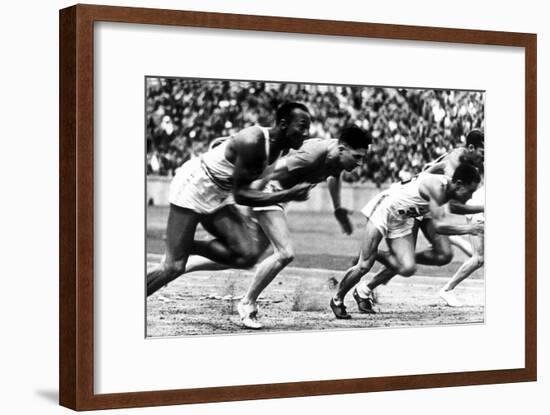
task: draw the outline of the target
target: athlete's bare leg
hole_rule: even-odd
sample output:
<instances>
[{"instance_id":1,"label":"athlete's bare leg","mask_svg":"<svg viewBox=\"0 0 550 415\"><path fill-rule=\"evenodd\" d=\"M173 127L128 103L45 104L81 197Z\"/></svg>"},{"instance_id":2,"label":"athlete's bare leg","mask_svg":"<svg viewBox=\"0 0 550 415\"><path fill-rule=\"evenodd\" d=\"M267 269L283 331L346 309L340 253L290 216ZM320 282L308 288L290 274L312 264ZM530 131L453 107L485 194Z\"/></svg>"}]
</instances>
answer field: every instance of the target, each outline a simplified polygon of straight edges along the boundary
<instances>
[{"instance_id":1,"label":"athlete's bare leg","mask_svg":"<svg viewBox=\"0 0 550 415\"><path fill-rule=\"evenodd\" d=\"M473 249L472 244L467 241L463 236L457 235L451 235L450 234L449 239L452 245L460 249L461 250L467 255L471 257L473 254Z\"/></svg>"},{"instance_id":2,"label":"athlete's bare leg","mask_svg":"<svg viewBox=\"0 0 550 415\"><path fill-rule=\"evenodd\" d=\"M250 268L262 257L265 250L269 246L269 242L258 224L247 217L234 207L228 208L223 213L223 220L219 217L213 219L207 218L202 221L204 228L216 239L205 241L195 241L193 246L192 253L187 262L185 273L206 270L221 270L235 268ZM252 244L253 249L242 245L243 239ZM230 221L231 234L227 234L227 221Z\"/></svg>"},{"instance_id":3,"label":"athlete's bare leg","mask_svg":"<svg viewBox=\"0 0 550 415\"><path fill-rule=\"evenodd\" d=\"M386 239L393 257L397 264L396 272L403 277L408 277L414 275L416 271L415 246L415 238L412 233L405 236L393 239Z\"/></svg>"},{"instance_id":4,"label":"athlete's bare leg","mask_svg":"<svg viewBox=\"0 0 550 415\"><path fill-rule=\"evenodd\" d=\"M429 218L425 218L420 223L420 228L427 239L432 245L430 249L420 252L416 254L416 262L419 264L441 266L449 264L452 261L453 253L449 238L447 235L443 235L436 232L433 220Z\"/></svg>"},{"instance_id":5,"label":"athlete's bare leg","mask_svg":"<svg viewBox=\"0 0 550 415\"><path fill-rule=\"evenodd\" d=\"M397 274L407 277L413 275L416 269L414 254L414 241L411 235L404 236L406 237L387 240L390 247L390 251L379 251L375 259L386 266L391 272L385 273L379 272L383 277L378 279L380 283L386 283ZM411 245L413 254L412 258L410 258L409 251L409 245ZM405 243L406 240L406 247L401 246Z\"/></svg>"},{"instance_id":6,"label":"athlete's bare leg","mask_svg":"<svg viewBox=\"0 0 550 415\"><path fill-rule=\"evenodd\" d=\"M350 318L347 314L343 305L344 296L349 292L371 268L377 256L377 248L382 238L382 234L378 230L370 221L368 221L364 239L360 254L360 258L357 265L349 269L340 283L337 292L333 298L331 303L331 307L337 318ZM395 265L398 273L404 276L412 276L416 271L415 256L414 252L415 246L415 239L413 233L402 237L387 240L391 253L387 255L388 261Z\"/></svg>"},{"instance_id":7,"label":"athlete's bare leg","mask_svg":"<svg viewBox=\"0 0 550 415\"><path fill-rule=\"evenodd\" d=\"M431 248L423 251L416 254L416 264L444 266L451 261L453 256L449 238L448 236L436 233L432 219L426 218L420 222L420 228L428 241L431 243ZM386 267L377 272L378 273L367 283L367 287L371 290L373 290L380 285L388 283L395 275L400 274L396 270L396 265L391 258L396 256L389 253L380 252L376 259ZM416 224L413 232L416 238L417 231Z\"/></svg>"},{"instance_id":8,"label":"athlete's bare leg","mask_svg":"<svg viewBox=\"0 0 550 415\"><path fill-rule=\"evenodd\" d=\"M291 242L290 232L288 228L286 216L283 210L265 210L256 212L256 217L261 227L263 232L273 247L273 253L262 261L258 266L254 278L243 299L243 303L254 303L262 292L271 282L294 258L294 253Z\"/></svg>"},{"instance_id":9,"label":"athlete's bare leg","mask_svg":"<svg viewBox=\"0 0 550 415\"><path fill-rule=\"evenodd\" d=\"M170 204L170 207L167 224L165 254L163 259L159 266L147 274L147 297L182 274L185 268L187 260L192 248L196 228L201 216L193 211Z\"/></svg>"},{"instance_id":10,"label":"athlete's bare leg","mask_svg":"<svg viewBox=\"0 0 550 415\"><path fill-rule=\"evenodd\" d=\"M256 301L260 294L272 281L294 258L294 254L291 243L291 239L286 217L284 211L278 209L276 210L265 210L256 212L255 215L259 223L267 241L271 244L273 250L272 254L268 256L259 264L254 277L245 295L238 305L239 314L244 325L249 328L260 329L263 325L256 319L257 311L257 305Z\"/></svg>"},{"instance_id":11,"label":"athlete's bare leg","mask_svg":"<svg viewBox=\"0 0 550 415\"><path fill-rule=\"evenodd\" d=\"M416 241L416 236L414 232L403 237L387 240L391 253L385 253L389 263L396 264L396 268L385 268L378 272L368 283L362 281L357 286L355 295L362 299L370 299L371 304L368 308L372 309L372 304L376 301L372 291L380 285L386 283L398 274L404 277L408 277L414 275L416 271L415 249ZM361 309L361 305L358 304L361 311L368 312ZM361 302L356 297L356 301Z\"/></svg>"},{"instance_id":12,"label":"athlete's bare leg","mask_svg":"<svg viewBox=\"0 0 550 415\"><path fill-rule=\"evenodd\" d=\"M360 249L359 257L357 263L346 271L343 278L339 283L335 294L333 298L333 303L338 306L342 304L345 296L360 280L371 268L375 261L378 247L383 237L383 236L373 223L368 219L363 232Z\"/></svg>"},{"instance_id":13,"label":"athlete's bare leg","mask_svg":"<svg viewBox=\"0 0 550 415\"><path fill-rule=\"evenodd\" d=\"M367 289L371 291L377 287L381 285L386 284L397 275L395 268L386 260L386 265L377 272L366 285ZM413 239L416 243L418 232L419 226L419 222L416 220L412 231ZM389 255L379 251L379 255L377 256L377 260L382 259L383 262ZM360 286L364 286L363 282Z\"/></svg>"},{"instance_id":14,"label":"athlete's bare leg","mask_svg":"<svg viewBox=\"0 0 550 415\"><path fill-rule=\"evenodd\" d=\"M387 284L390 280L394 278L397 274L392 268L383 267L372 277L366 285L371 291L378 287L378 286Z\"/></svg>"},{"instance_id":15,"label":"athlete's bare leg","mask_svg":"<svg viewBox=\"0 0 550 415\"><path fill-rule=\"evenodd\" d=\"M244 217L234 205L228 205L212 214L202 218L201 222L205 229L216 238L208 241L195 241L193 246L192 253L209 259L216 263L225 265L229 268L247 269L254 266L264 250L263 247L259 246L257 238L249 224Z\"/></svg>"},{"instance_id":16,"label":"athlete's bare leg","mask_svg":"<svg viewBox=\"0 0 550 415\"><path fill-rule=\"evenodd\" d=\"M473 273L484 265L484 235L478 235L470 237L473 250L473 255L468 260L464 262L452 277L439 292L440 296L451 306L459 306L461 305L460 301L456 298L452 292L455 288L459 284Z\"/></svg>"},{"instance_id":17,"label":"athlete's bare leg","mask_svg":"<svg viewBox=\"0 0 550 415\"><path fill-rule=\"evenodd\" d=\"M230 268L228 265L217 263L205 257L198 255L191 255L188 259L185 269L185 274L198 271L209 271L222 270Z\"/></svg>"},{"instance_id":18,"label":"athlete's bare leg","mask_svg":"<svg viewBox=\"0 0 550 415\"><path fill-rule=\"evenodd\" d=\"M195 263L190 264L194 270L215 270L229 268L250 268L256 263L261 253L262 248L255 245L250 229L244 219L235 206L228 205L207 216L198 214L188 209L171 206L167 227L167 246L165 256L159 267L147 274L147 296L155 292L184 273L191 271L187 266L188 257L191 253L202 256L207 259L194 258ZM194 235L199 219L207 231L217 238L209 241L194 241ZM194 218L191 222L189 218Z\"/></svg>"}]
</instances>

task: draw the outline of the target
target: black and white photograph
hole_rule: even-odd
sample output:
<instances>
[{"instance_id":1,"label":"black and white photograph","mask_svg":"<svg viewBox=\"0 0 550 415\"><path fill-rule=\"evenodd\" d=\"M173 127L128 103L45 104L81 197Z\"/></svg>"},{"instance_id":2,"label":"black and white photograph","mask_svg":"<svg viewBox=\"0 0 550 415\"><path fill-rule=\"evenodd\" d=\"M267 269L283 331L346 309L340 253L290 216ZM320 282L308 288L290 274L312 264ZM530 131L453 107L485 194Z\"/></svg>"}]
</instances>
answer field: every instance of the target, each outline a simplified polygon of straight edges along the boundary
<instances>
[{"instance_id":1,"label":"black and white photograph","mask_svg":"<svg viewBox=\"0 0 550 415\"><path fill-rule=\"evenodd\" d=\"M236 334L256 332L413 327L485 323L484 238L484 91L376 86L343 85L147 76L145 80L146 177L146 337Z\"/></svg>"},{"instance_id":2,"label":"black and white photograph","mask_svg":"<svg viewBox=\"0 0 550 415\"><path fill-rule=\"evenodd\" d=\"M543 160L550 150L550 132L550 56L550 27L544 2L464 1L450 9L437 0L377 2L321 2L226 0L125 0L85 2L23 0L4 4L2 25L3 131L2 242L4 283L1 366L5 386L0 413L60 415L75 411L154 415L231 415L330 414L359 411L374 414L468 415L488 410L499 415L546 414L550 405L550 360L543 355L550 346L549 256L542 247L550 245L550 165Z\"/></svg>"}]
</instances>

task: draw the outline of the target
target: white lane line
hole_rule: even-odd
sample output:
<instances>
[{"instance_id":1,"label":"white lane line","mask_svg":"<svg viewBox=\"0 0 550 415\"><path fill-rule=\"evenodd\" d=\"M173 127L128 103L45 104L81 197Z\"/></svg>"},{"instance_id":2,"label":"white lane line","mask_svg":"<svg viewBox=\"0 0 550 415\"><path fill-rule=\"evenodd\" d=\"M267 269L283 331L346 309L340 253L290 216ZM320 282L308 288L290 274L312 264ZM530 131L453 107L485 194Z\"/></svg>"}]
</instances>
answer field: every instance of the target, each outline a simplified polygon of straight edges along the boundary
<instances>
[{"instance_id":1,"label":"white lane line","mask_svg":"<svg viewBox=\"0 0 550 415\"><path fill-rule=\"evenodd\" d=\"M399 277L390 282L391 285L401 285L430 287L439 286L443 286L447 278L439 276L440 277L425 275L415 275L410 278ZM341 276L343 271L322 269L293 267L287 267L282 271L281 276L296 278L313 275L327 278ZM211 272L220 273L229 277L237 271L246 277L250 277L254 274L254 270L240 270L231 269L227 270L207 271L200 271L194 272L192 278L203 280L211 278ZM461 289L477 291L484 288L484 279L467 279L460 285ZM147 262L148 267L157 265L159 261ZM154 255L160 259L161 255L152 254L148 254L148 257ZM373 275L371 272L367 276Z\"/></svg>"}]
</instances>

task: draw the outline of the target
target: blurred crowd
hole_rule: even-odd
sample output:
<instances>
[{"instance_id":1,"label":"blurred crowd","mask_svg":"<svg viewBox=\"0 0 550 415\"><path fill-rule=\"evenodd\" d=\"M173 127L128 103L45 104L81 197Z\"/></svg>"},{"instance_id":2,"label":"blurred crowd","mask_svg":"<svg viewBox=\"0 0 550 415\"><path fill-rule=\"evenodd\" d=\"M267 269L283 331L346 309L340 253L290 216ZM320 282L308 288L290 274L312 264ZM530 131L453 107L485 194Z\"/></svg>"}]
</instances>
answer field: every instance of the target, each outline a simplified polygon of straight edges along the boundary
<instances>
[{"instance_id":1,"label":"blurred crowd","mask_svg":"<svg viewBox=\"0 0 550 415\"><path fill-rule=\"evenodd\" d=\"M307 105L312 115L310 137L337 137L343 126L353 123L369 131L374 140L366 164L344 178L349 181L373 181L379 186L389 181L405 180L420 171L425 164L463 142L470 128L484 128L484 110L483 93L474 91L413 89L283 83L219 81L175 78L148 78L146 98L147 174L170 175L185 161L206 151L210 142L217 137L228 136L245 127L252 125L272 126L275 122L275 109L284 101L298 101Z\"/></svg>"}]
</instances>

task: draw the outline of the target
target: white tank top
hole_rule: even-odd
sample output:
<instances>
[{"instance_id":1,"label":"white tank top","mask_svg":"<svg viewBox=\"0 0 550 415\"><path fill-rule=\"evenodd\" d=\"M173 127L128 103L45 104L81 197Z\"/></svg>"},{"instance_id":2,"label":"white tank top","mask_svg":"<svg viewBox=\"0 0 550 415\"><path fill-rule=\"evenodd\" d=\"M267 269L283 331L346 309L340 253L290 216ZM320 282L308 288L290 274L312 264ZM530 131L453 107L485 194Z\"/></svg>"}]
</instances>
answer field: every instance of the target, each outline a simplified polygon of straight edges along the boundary
<instances>
[{"instance_id":1,"label":"white tank top","mask_svg":"<svg viewBox=\"0 0 550 415\"><path fill-rule=\"evenodd\" d=\"M481 184L478 188L473 194L471 198L467 203L467 205L480 205L485 206L485 189L483 184ZM483 212L475 214L467 215L466 215L470 220L475 218L475 219L479 218L480 219L485 217L484 212Z\"/></svg>"},{"instance_id":2,"label":"white tank top","mask_svg":"<svg viewBox=\"0 0 550 415\"><path fill-rule=\"evenodd\" d=\"M222 143L217 145L212 149L208 151L201 156L201 165L204 171L211 180L219 187L224 190L229 191L232 189L232 180L235 168L235 165L226 159L225 155L226 147L233 137L227 137ZM263 133L265 140L265 148L266 160L269 160L269 132L268 128L258 126ZM280 156L279 154L275 160Z\"/></svg>"},{"instance_id":3,"label":"white tank top","mask_svg":"<svg viewBox=\"0 0 550 415\"><path fill-rule=\"evenodd\" d=\"M436 164L444 160L449 157L450 152L447 152L438 157L436 159L429 162L423 167L422 171L426 171L427 170Z\"/></svg>"},{"instance_id":4,"label":"white tank top","mask_svg":"<svg viewBox=\"0 0 550 415\"><path fill-rule=\"evenodd\" d=\"M388 191L388 196L390 200L390 208L394 214L401 216L414 217L423 216L429 212L429 201L423 198L420 193L419 190L420 179L429 173L425 173L421 175L413 177L410 181L392 186ZM448 185L451 179L446 176L437 174L439 175L432 175L442 182L444 186Z\"/></svg>"}]
</instances>

